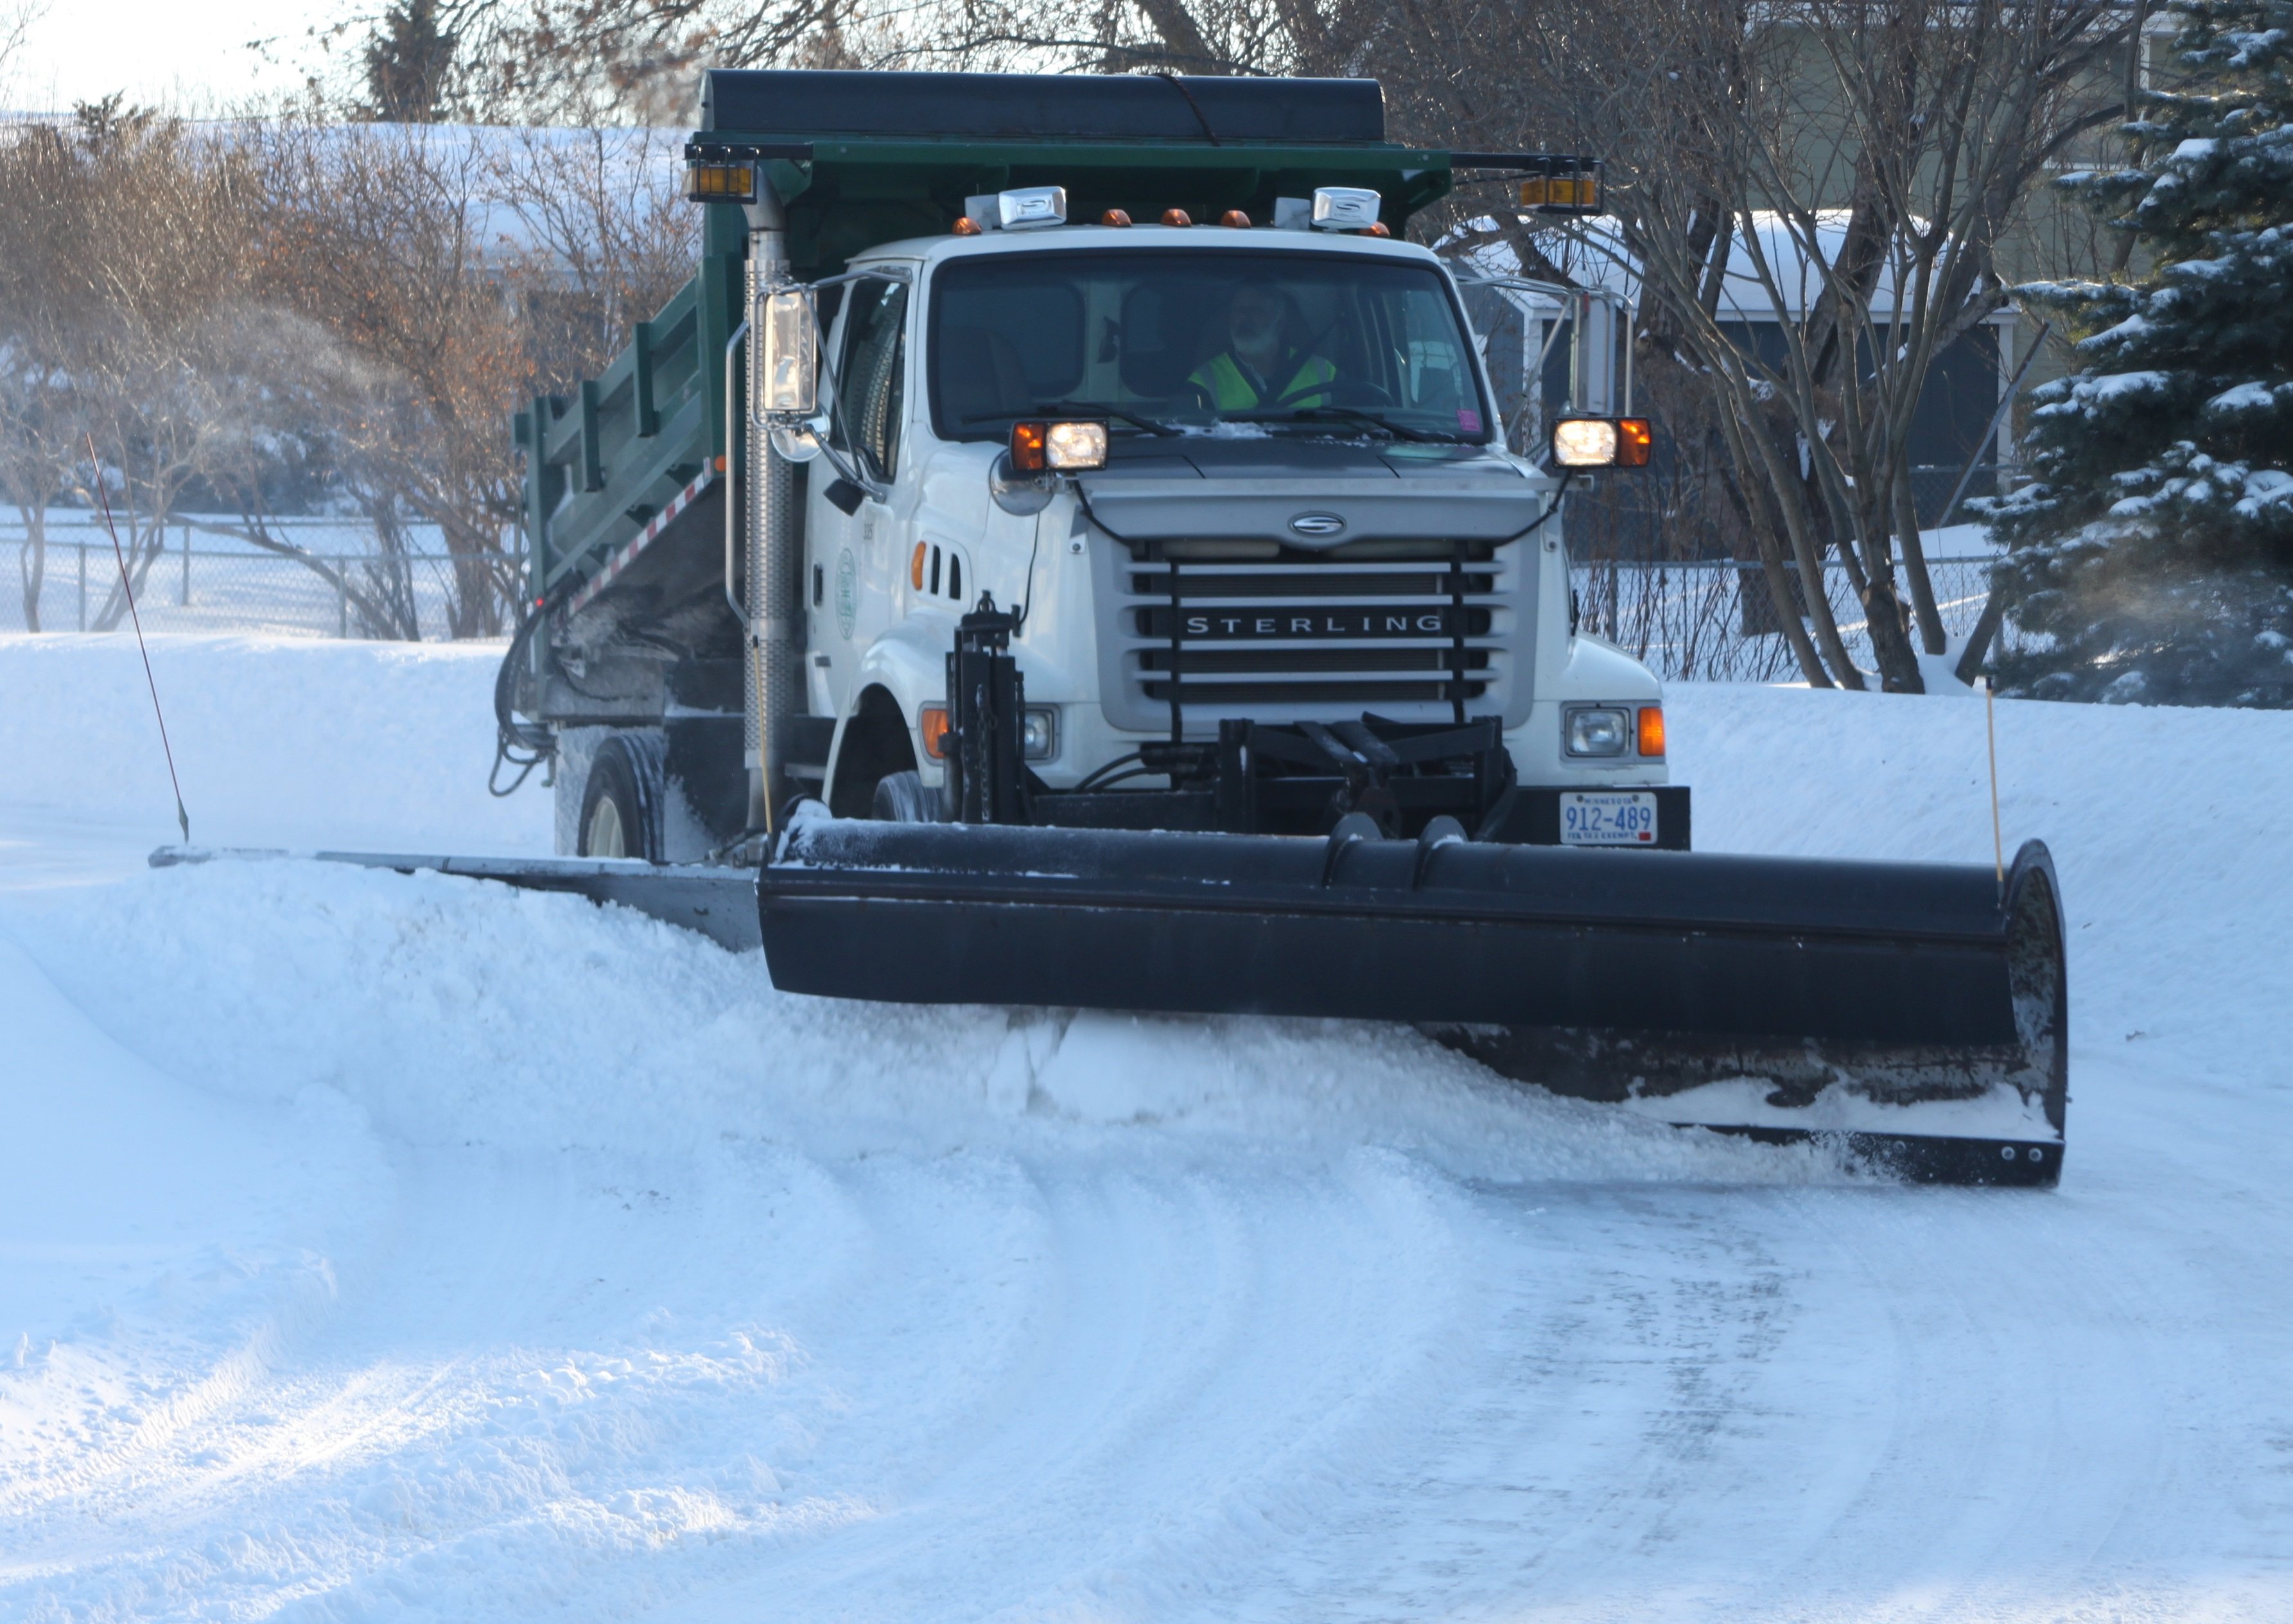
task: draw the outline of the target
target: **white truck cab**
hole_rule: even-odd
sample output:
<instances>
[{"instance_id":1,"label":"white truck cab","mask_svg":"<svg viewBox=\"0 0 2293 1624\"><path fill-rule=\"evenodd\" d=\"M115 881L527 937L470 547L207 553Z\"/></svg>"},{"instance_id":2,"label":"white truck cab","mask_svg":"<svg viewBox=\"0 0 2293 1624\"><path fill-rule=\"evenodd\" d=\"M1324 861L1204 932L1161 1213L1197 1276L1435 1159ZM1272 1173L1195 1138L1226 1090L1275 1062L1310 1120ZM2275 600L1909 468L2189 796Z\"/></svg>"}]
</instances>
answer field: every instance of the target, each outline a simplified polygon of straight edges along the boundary
<instances>
[{"instance_id":1,"label":"white truck cab","mask_svg":"<svg viewBox=\"0 0 2293 1624\"><path fill-rule=\"evenodd\" d=\"M820 439L839 454L813 463L804 508L807 702L837 723L827 779L831 806L852 816L874 811L879 781L912 771L928 807L946 783L947 658L958 621L985 594L1018 617L1009 644L1025 686L1027 768L1050 789L1071 789L1159 741L1213 741L1227 719L1285 725L1374 716L1412 725L1494 716L1521 784L1612 791L1666 783L1658 681L1613 646L1573 630L1558 475L1511 453L1449 266L1422 246L1370 236L1217 226L1060 224L890 242L852 262L826 336ZM1014 426L1065 420L1105 426L1105 459L1006 502ZM1235 303L1279 313L1270 400L1233 386Z\"/></svg>"}]
</instances>

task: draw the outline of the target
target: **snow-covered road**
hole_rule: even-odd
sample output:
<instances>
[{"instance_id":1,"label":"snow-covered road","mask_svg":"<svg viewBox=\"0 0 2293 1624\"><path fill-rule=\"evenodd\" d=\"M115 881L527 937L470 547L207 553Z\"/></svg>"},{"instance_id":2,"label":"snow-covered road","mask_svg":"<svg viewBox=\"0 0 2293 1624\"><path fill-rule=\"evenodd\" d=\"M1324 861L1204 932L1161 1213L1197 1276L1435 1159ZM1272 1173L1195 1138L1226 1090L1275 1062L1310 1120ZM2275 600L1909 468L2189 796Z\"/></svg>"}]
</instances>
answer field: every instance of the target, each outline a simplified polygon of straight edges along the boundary
<instances>
[{"instance_id":1,"label":"snow-covered road","mask_svg":"<svg viewBox=\"0 0 2293 1624\"><path fill-rule=\"evenodd\" d=\"M1163 1020L842 1005L774 995L759 965L638 917L465 882L271 862L142 872L173 816L131 646L109 638L0 643L0 1618L2279 1620L2293 1616L2293 1219L2283 1051L2293 871L2271 838L2293 784L2293 716L2001 705L2007 834L2054 844L2070 908L2075 1043L2068 1173L2055 1193L1921 1190L1843 1178L1815 1157L1678 1133L1509 1087L1411 1035L1338 1023ZM540 848L547 805L483 796L489 653L189 639L154 646L198 835L207 842ZM1979 706L1718 686L1673 691L1675 774L1697 787L1702 846L1988 860Z\"/></svg>"}]
</instances>

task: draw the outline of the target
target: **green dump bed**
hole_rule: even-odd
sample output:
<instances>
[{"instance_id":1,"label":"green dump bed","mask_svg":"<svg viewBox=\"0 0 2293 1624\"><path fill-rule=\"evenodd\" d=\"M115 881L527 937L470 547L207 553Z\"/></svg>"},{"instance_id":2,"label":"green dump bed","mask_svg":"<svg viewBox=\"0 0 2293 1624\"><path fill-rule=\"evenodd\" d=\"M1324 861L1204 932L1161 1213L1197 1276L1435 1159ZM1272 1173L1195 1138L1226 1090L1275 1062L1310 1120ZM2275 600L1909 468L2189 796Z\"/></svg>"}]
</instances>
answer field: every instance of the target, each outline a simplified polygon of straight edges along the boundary
<instances>
[{"instance_id":1,"label":"green dump bed","mask_svg":"<svg viewBox=\"0 0 2293 1624\"><path fill-rule=\"evenodd\" d=\"M657 540L689 514L698 520L697 502L719 475L725 443L725 353L740 318L741 266L737 254L704 254L696 275L650 321L637 323L630 344L598 378L583 381L573 396L537 397L513 422L525 464L523 516L528 546L530 600L551 595L570 607L583 588L609 585L619 554Z\"/></svg>"},{"instance_id":2,"label":"green dump bed","mask_svg":"<svg viewBox=\"0 0 2293 1624\"><path fill-rule=\"evenodd\" d=\"M1382 195L1384 224L1399 236L1414 213L1449 191L1454 167L1544 175L1590 171L1590 160L1559 155L1469 154L1400 147L1384 141L1382 95L1374 81L719 70L705 76L701 123L685 149L689 166L747 166L782 199L793 273L807 280L839 272L853 256L880 243L951 231L970 197L1017 187L1065 186L1072 221L1094 221L1114 207L1145 223L1177 207L1205 224L1236 208L1261 225L1271 223L1276 198L1308 198L1320 186L1370 187ZM722 513L709 495L726 451L725 346L740 324L747 222L738 202L709 202L700 272L602 376L570 396L538 400L515 422L526 464L524 513L532 593L578 612L654 546L722 548Z\"/></svg>"}]
</instances>

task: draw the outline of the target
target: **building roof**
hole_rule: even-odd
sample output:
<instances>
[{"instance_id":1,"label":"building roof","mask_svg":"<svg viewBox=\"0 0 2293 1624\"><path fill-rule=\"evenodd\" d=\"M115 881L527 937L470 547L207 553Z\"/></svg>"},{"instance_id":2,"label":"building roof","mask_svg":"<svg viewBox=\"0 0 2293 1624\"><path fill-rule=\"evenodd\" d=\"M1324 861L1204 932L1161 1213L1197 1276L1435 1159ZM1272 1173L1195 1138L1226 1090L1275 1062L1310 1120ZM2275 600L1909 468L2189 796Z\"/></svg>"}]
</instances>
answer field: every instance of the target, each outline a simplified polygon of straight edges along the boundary
<instances>
[{"instance_id":1,"label":"building roof","mask_svg":"<svg viewBox=\"0 0 2293 1624\"><path fill-rule=\"evenodd\" d=\"M1823 275L1798 232L1780 212L1759 211L1754 214L1754 240L1733 240L1718 311L1722 320L1756 322L1803 320L1822 290ZM1540 231L1537 240L1548 257L1583 284L1621 293L1637 303L1640 292L1638 263L1622 243L1616 221L1606 216L1583 221L1575 231ZM1509 243L1499 240L1465 250L1454 256L1494 276L1520 275L1519 258ZM1835 260L1845 236L1847 210L1826 210L1816 214L1815 248L1824 264ZM1895 311L1897 266L1883 264L1872 299L1873 316L1884 320ZM2008 305L1990 321L2013 321L2020 312ZM1536 295L1516 295L1525 308L1539 303ZM1483 230L1494 227L1493 219L1473 223Z\"/></svg>"}]
</instances>

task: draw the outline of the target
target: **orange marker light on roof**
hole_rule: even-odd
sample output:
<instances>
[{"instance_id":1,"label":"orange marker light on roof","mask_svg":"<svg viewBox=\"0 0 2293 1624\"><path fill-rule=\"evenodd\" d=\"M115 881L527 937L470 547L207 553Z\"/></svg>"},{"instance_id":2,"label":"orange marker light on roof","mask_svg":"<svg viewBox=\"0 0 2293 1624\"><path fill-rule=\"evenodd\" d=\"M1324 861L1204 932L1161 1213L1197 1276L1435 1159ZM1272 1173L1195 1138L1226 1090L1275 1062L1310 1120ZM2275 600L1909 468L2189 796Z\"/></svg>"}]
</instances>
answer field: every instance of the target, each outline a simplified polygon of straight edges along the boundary
<instances>
[{"instance_id":1,"label":"orange marker light on roof","mask_svg":"<svg viewBox=\"0 0 2293 1624\"><path fill-rule=\"evenodd\" d=\"M1104 227L1130 227L1132 223L1131 216L1126 211L1119 208L1109 208L1103 213L1100 223Z\"/></svg>"},{"instance_id":2,"label":"orange marker light on roof","mask_svg":"<svg viewBox=\"0 0 2293 1624\"><path fill-rule=\"evenodd\" d=\"M1662 758L1665 752L1665 732L1663 709L1660 705L1641 707L1637 712L1637 742L1638 752L1641 757Z\"/></svg>"},{"instance_id":3,"label":"orange marker light on roof","mask_svg":"<svg viewBox=\"0 0 2293 1624\"><path fill-rule=\"evenodd\" d=\"M1390 238L1391 234L1390 230L1382 221L1373 223L1365 229L1364 234L1374 238Z\"/></svg>"},{"instance_id":4,"label":"orange marker light on roof","mask_svg":"<svg viewBox=\"0 0 2293 1624\"><path fill-rule=\"evenodd\" d=\"M1160 223L1167 227L1190 227L1193 223L1189 215L1184 209L1174 207L1164 210Z\"/></svg>"},{"instance_id":5,"label":"orange marker light on roof","mask_svg":"<svg viewBox=\"0 0 2293 1624\"><path fill-rule=\"evenodd\" d=\"M1251 229L1252 222L1246 212L1239 209L1231 209L1225 212L1220 219L1220 225L1232 229Z\"/></svg>"},{"instance_id":6,"label":"orange marker light on roof","mask_svg":"<svg viewBox=\"0 0 2293 1624\"><path fill-rule=\"evenodd\" d=\"M982 229L976 222L967 215L957 218L952 230L952 234L961 237L976 236L982 234Z\"/></svg>"}]
</instances>

